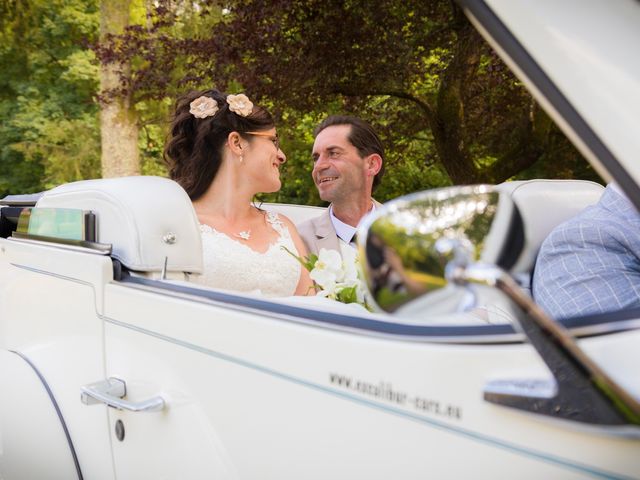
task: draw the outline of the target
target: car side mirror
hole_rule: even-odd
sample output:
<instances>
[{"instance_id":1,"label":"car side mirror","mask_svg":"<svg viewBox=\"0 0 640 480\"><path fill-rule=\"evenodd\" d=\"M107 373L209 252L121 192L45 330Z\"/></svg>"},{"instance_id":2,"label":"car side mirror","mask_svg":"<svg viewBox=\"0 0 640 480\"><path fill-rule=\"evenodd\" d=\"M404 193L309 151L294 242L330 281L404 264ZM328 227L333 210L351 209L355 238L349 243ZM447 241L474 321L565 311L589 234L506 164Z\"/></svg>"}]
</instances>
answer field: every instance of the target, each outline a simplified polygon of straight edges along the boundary
<instances>
[{"instance_id":1,"label":"car side mirror","mask_svg":"<svg viewBox=\"0 0 640 480\"><path fill-rule=\"evenodd\" d=\"M568 330L552 319L525 294L508 272L516 263L524 247L523 223L517 208L509 196L490 186L481 185L438 189L405 196L386 204L367 217L358 231L358 247L364 276L371 300L382 310L395 313L418 302L425 315L433 315L443 309L467 310L476 306L477 289L497 292L508 297L518 310L513 320L549 368L554 378L549 382L524 379L494 381L485 386L484 397L488 402L533 413L574 421L611 427L640 425L640 401L619 385L582 350Z\"/></svg>"},{"instance_id":2,"label":"car side mirror","mask_svg":"<svg viewBox=\"0 0 640 480\"><path fill-rule=\"evenodd\" d=\"M445 188L416 193L396 199L375 210L364 222L358 233L359 251L364 277L372 300L382 311L393 312L411 307L417 301L423 309L428 305L431 314L468 310L476 305L474 288L462 287L453 280L454 269L474 264L493 265L507 271L516 263L524 244L523 223L517 208L509 196L488 185Z\"/></svg>"}]
</instances>

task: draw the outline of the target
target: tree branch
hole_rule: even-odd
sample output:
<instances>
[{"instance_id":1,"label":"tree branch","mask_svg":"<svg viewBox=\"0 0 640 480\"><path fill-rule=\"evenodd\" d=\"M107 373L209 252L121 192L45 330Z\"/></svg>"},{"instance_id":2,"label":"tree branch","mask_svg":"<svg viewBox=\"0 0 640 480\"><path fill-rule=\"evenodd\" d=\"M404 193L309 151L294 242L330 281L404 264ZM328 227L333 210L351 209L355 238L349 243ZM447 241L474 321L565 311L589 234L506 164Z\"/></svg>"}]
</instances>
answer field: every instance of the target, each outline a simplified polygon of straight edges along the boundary
<instances>
[{"instance_id":1,"label":"tree branch","mask_svg":"<svg viewBox=\"0 0 640 480\"><path fill-rule=\"evenodd\" d=\"M389 90L378 90L374 89L368 90L359 90L356 92L339 86L333 93L351 97L366 96L388 96L402 99L410 101L419 106L427 119L428 124L431 126L435 118L433 108L426 102L404 91L391 89Z\"/></svg>"}]
</instances>

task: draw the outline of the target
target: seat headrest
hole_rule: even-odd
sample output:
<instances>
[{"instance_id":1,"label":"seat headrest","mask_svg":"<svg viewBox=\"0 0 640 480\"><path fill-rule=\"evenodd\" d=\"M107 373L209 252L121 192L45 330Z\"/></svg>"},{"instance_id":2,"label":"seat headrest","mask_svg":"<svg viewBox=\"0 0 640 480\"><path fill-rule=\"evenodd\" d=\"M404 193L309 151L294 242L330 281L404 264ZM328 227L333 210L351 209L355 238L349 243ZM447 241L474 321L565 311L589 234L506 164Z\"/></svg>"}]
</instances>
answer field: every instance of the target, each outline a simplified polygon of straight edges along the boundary
<instances>
[{"instance_id":1,"label":"seat headrest","mask_svg":"<svg viewBox=\"0 0 640 480\"><path fill-rule=\"evenodd\" d=\"M588 206L597 203L604 190L603 186L595 182L580 180L530 180L506 182L496 186L499 190L510 195L519 210L524 226L524 248L519 258L511 270L514 273L526 273L532 271L537 254L543 241L556 226L571 218Z\"/></svg>"},{"instance_id":2,"label":"seat headrest","mask_svg":"<svg viewBox=\"0 0 640 480\"><path fill-rule=\"evenodd\" d=\"M74 208L95 212L97 228L97 242L112 245L112 255L130 270L142 272L161 272L167 257L167 272L202 273L202 248L199 224L191 202L185 191L175 182L166 178L146 176L116 178L81 181L63 185L46 192L38 201L35 207Z\"/></svg>"}]
</instances>

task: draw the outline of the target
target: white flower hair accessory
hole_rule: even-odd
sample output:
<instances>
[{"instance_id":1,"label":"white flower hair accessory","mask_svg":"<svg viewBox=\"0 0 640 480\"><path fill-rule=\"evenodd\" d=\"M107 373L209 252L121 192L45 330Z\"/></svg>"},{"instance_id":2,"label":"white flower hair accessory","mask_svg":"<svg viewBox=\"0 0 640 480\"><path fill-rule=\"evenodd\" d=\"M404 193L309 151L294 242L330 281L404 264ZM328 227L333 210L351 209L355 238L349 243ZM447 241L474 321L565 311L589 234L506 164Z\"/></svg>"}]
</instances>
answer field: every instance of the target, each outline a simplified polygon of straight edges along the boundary
<instances>
[{"instance_id":1,"label":"white flower hair accessory","mask_svg":"<svg viewBox=\"0 0 640 480\"><path fill-rule=\"evenodd\" d=\"M210 97L206 96L201 96L196 99L190 103L190 113L196 117L201 119L209 117L215 115L219 108L216 100Z\"/></svg>"},{"instance_id":2,"label":"white flower hair accessory","mask_svg":"<svg viewBox=\"0 0 640 480\"><path fill-rule=\"evenodd\" d=\"M229 109L233 112L243 117L249 116L252 112L253 108L253 104L248 98L245 94L238 94L236 95L228 95L226 100L229 105Z\"/></svg>"}]
</instances>

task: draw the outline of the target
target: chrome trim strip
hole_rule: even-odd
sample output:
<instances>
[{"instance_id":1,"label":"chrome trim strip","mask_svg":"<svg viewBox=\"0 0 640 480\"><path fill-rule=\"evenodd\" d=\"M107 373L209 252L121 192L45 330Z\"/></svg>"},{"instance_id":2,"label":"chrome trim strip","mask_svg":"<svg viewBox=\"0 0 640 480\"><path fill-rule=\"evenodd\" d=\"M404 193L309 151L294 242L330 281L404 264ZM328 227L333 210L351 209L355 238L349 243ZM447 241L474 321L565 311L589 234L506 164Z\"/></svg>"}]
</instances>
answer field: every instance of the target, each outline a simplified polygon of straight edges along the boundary
<instances>
[{"instance_id":1,"label":"chrome trim strip","mask_svg":"<svg viewBox=\"0 0 640 480\"><path fill-rule=\"evenodd\" d=\"M398 321L385 321L344 314L330 314L314 309L274 302L267 299L260 299L208 289L165 283L160 281L137 277L126 277L114 284L121 284L131 288L216 306L228 309L255 314L261 317L267 317L320 328L396 340L426 343L471 344L503 344L522 343L525 337L510 324L464 325L455 326L437 325L419 325L402 323ZM590 325L573 321L562 322L571 333L580 337L585 337L626 331L640 328L640 318L595 323Z\"/></svg>"},{"instance_id":2,"label":"chrome trim strip","mask_svg":"<svg viewBox=\"0 0 640 480\"><path fill-rule=\"evenodd\" d=\"M638 329L640 328L640 318L635 319L625 320L612 322L572 327L565 324L566 327L574 337L581 338L604 335Z\"/></svg>"},{"instance_id":3,"label":"chrome trim strip","mask_svg":"<svg viewBox=\"0 0 640 480\"><path fill-rule=\"evenodd\" d=\"M28 238L8 237L6 240L13 242L31 244L50 248L54 248L71 251L82 253L86 253L104 256L110 255L112 250L111 245L103 244L93 244L96 246L91 248L82 246L59 243L53 240L49 241L40 240Z\"/></svg>"},{"instance_id":4,"label":"chrome trim strip","mask_svg":"<svg viewBox=\"0 0 640 480\"><path fill-rule=\"evenodd\" d=\"M79 480L83 480L83 476L81 470L77 456L69 431L58 404L48 384L43 376L36 366L30 361L30 359L23 354L17 351L9 350L10 352L15 354L24 360L32 369L38 377L41 383L45 389L52 403L64 432L69 447L71 452L75 467Z\"/></svg>"},{"instance_id":5,"label":"chrome trim strip","mask_svg":"<svg viewBox=\"0 0 640 480\"><path fill-rule=\"evenodd\" d=\"M95 291L94 284L86 281L60 274L24 265L13 263L8 263L13 267L35 273L44 275L63 280L91 287L95 297Z\"/></svg>"},{"instance_id":6,"label":"chrome trim strip","mask_svg":"<svg viewBox=\"0 0 640 480\"><path fill-rule=\"evenodd\" d=\"M372 327L377 324L385 323L397 327L424 331L419 334L409 334L391 333L372 328L356 327L316 318L320 314L328 315L317 310L280 303L223 293L186 287L190 292L177 292L162 285L158 286L132 283L126 285L127 287L162 295L219 307L231 310L254 314L262 318L267 318L352 334L363 335L390 340L395 340L422 343L473 344L504 344L521 343L525 340L523 335L514 331L510 324L500 325L456 326L458 327L418 325L386 322L359 317L337 314L329 315L335 319L353 319L363 323L368 323ZM250 303L257 302L267 304L273 308L267 310L235 302L230 302L209 298L208 292L231 299L243 299ZM500 327L505 333L468 334L467 329ZM460 331L450 335L436 335L437 330L455 330Z\"/></svg>"}]
</instances>

